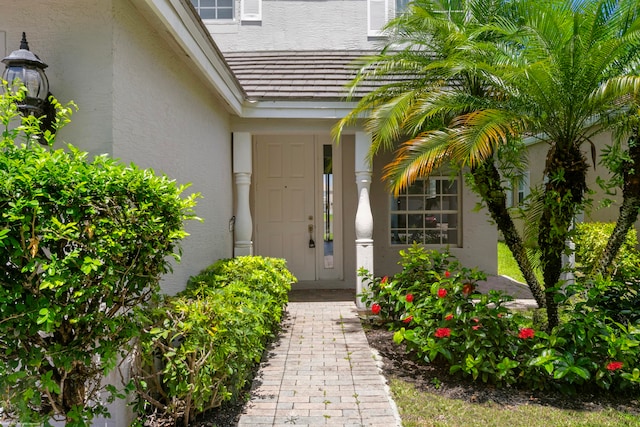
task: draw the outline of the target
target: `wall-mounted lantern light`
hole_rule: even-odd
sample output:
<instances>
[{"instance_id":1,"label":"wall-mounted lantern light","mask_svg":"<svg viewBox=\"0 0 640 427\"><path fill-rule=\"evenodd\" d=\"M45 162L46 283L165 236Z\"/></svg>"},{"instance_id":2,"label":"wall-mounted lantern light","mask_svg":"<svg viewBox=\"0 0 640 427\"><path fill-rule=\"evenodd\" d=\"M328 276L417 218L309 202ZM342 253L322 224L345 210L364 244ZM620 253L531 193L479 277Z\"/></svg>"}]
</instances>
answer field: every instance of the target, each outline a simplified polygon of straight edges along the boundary
<instances>
[{"instance_id":1,"label":"wall-mounted lantern light","mask_svg":"<svg viewBox=\"0 0 640 427\"><path fill-rule=\"evenodd\" d=\"M55 117L55 109L49 101L50 92L48 80L44 70L48 65L42 61L33 53L29 49L28 43L26 39L26 35L23 31L20 49L13 52L8 56L1 60L6 66L2 78L11 85L18 78L27 89L27 93L25 98L22 103L18 105L19 111L24 115L33 115L37 117L41 117L41 131L49 130L53 131L52 124Z\"/></svg>"}]
</instances>

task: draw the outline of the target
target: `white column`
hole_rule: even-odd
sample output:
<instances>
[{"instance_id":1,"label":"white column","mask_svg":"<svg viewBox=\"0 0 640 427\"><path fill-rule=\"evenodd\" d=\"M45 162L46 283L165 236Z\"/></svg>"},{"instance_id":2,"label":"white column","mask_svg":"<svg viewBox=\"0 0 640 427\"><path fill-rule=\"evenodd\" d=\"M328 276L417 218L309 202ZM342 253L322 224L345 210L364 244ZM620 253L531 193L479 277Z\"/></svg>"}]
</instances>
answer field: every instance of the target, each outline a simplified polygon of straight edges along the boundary
<instances>
[{"instance_id":1,"label":"white column","mask_svg":"<svg viewBox=\"0 0 640 427\"><path fill-rule=\"evenodd\" d=\"M247 132L233 132L233 168L236 190L236 197L234 245L234 256L238 256L253 255L252 228L252 219L250 209L250 190L252 170L252 155L251 134Z\"/></svg>"},{"instance_id":2,"label":"white column","mask_svg":"<svg viewBox=\"0 0 640 427\"><path fill-rule=\"evenodd\" d=\"M358 204L355 221L356 242L356 263L357 269L363 268L374 274L373 239L373 217L370 204L370 199L369 194L372 175L372 168L368 158L368 154L371 143L371 139L370 135L364 132L356 132L355 139L355 173L358 195ZM361 276L357 276L356 293L360 294L368 291ZM357 297L356 302L358 308L365 308L364 304Z\"/></svg>"}]
</instances>

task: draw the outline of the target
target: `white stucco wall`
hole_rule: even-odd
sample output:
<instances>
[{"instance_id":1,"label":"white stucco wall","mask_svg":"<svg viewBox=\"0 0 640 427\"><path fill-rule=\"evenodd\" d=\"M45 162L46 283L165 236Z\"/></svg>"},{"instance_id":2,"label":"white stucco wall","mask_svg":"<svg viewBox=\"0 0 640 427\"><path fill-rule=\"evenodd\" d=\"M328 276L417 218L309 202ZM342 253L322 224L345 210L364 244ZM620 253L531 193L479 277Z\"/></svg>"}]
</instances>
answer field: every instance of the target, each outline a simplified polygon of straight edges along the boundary
<instances>
[{"instance_id":1,"label":"white stucco wall","mask_svg":"<svg viewBox=\"0 0 640 427\"><path fill-rule=\"evenodd\" d=\"M222 51L309 50L369 50L378 47L381 40L367 36L367 0L296 0L290 1L262 0L262 22L239 22L240 0L236 4L236 20L229 22L206 21L207 26ZM390 8L394 5L395 1L390 1Z\"/></svg>"},{"instance_id":2,"label":"white stucco wall","mask_svg":"<svg viewBox=\"0 0 640 427\"><path fill-rule=\"evenodd\" d=\"M113 44L114 59L113 72L114 128L113 155L127 162L133 161L139 166L152 168L158 173L165 173L179 183L192 183L187 193L201 193L196 212L205 222L189 221L186 226L190 236L183 242L183 261L175 266L173 274L166 277L163 283L163 291L173 293L182 290L188 278L217 259L232 256L232 234L229 230L229 221L232 215L231 134L228 115L210 91L190 69L185 57L176 55L155 28L149 26L129 1L115 1L115 17Z\"/></svg>"},{"instance_id":3,"label":"white stucco wall","mask_svg":"<svg viewBox=\"0 0 640 427\"><path fill-rule=\"evenodd\" d=\"M0 15L0 32L6 32L6 46L0 44L0 53L3 57L20 47L21 32L26 32L30 50L39 56L49 66L46 70L52 94L63 104L71 100L75 101L81 109L73 115L71 124L60 132L59 140L72 143L91 153L110 153L112 137L112 105L111 92L113 76L112 57L111 1L92 1L90 5L84 0L45 0L37 2L37 7L32 3L16 0L4 0Z\"/></svg>"}]
</instances>

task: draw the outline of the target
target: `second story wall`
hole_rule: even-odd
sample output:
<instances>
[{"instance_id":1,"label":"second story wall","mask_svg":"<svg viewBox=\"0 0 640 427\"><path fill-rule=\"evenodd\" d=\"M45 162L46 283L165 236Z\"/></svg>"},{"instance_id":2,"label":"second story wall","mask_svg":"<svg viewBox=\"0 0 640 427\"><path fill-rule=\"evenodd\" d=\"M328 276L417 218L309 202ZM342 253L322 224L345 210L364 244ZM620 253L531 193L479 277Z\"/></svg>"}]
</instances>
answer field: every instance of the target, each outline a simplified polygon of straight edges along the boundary
<instances>
[{"instance_id":1,"label":"second story wall","mask_svg":"<svg viewBox=\"0 0 640 427\"><path fill-rule=\"evenodd\" d=\"M200 6L206 4L203 0L192 0L217 44L223 52L236 51L267 51L352 50L378 50L384 40L380 36L380 31L385 22L395 15L397 0L229 0L229 5L233 4L233 8L216 15L217 11ZM224 16L225 18L210 19L214 16ZM233 17L229 19L229 12Z\"/></svg>"}]
</instances>

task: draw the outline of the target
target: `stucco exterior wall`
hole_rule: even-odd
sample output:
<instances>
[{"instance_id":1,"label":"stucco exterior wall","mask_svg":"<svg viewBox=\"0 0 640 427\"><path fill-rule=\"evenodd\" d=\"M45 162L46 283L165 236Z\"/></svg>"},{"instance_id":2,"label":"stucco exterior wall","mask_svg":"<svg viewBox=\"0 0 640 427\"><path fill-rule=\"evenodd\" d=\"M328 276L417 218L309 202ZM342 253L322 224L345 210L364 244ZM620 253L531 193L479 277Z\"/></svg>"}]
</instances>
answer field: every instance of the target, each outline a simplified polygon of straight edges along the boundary
<instances>
[{"instance_id":1,"label":"stucco exterior wall","mask_svg":"<svg viewBox=\"0 0 640 427\"><path fill-rule=\"evenodd\" d=\"M36 54L49 66L46 70L52 94L63 104L71 100L75 101L81 109L72 116L72 123L60 132L58 140L68 142L94 154L111 152L112 130L112 104L111 91L113 79L113 69L111 1L92 1L90 7L84 0L49 0L39 1L36 8L32 3L16 0L2 1L2 11L0 15L0 32L5 32L6 43L0 45L0 55L5 56L20 46L21 32L26 32L30 50Z\"/></svg>"},{"instance_id":2,"label":"stucco exterior wall","mask_svg":"<svg viewBox=\"0 0 640 427\"><path fill-rule=\"evenodd\" d=\"M449 246L450 253L458 259L463 266L470 268L476 267L488 274L497 274L497 241L498 235L496 227L490 223L486 209L475 211L479 198L464 184L462 188L460 214L462 226L462 243L458 246ZM398 272L402 269L398 264L400 250L409 247L405 245L391 245L390 240L390 212L389 193L386 187L386 183L382 181L382 168L391 158L390 153L383 153L374 159L374 173L371 189L371 203L374 220L374 242L375 276L391 275ZM445 249L436 245L427 245L427 249Z\"/></svg>"},{"instance_id":3,"label":"stucco exterior wall","mask_svg":"<svg viewBox=\"0 0 640 427\"><path fill-rule=\"evenodd\" d=\"M621 189L619 189L613 194L607 194L601 189L597 183L597 178L609 179L610 175L606 167L600 164L602 157L602 149L611 144L612 136L610 132L603 132L591 138L594 145L596 154L594 167L594 160L591 153L591 145L588 143L583 144L582 149L590 169L587 170L587 185L594 193L586 196L593 199L592 206L585 211L584 221L615 222L617 219L622 198ZM530 174L530 182L532 187L543 185L543 176L547 153L549 149L549 145L543 142L529 146L527 155ZM614 201L609 207L602 207L600 203L606 198Z\"/></svg>"},{"instance_id":4,"label":"stucco exterior wall","mask_svg":"<svg viewBox=\"0 0 640 427\"><path fill-rule=\"evenodd\" d=\"M164 173L181 184L192 183L186 194L197 192L202 194L195 213L205 222L189 221L186 228L191 235L184 240L182 261L174 266L174 273L163 279L163 291L173 294L183 289L189 277L219 258L232 257L233 237L228 224L232 216L233 198L231 162L231 133L228 114L196 75L191 71L183 56L178 56L171 50L156 29L147 23L129 1L115 1L114 13L115 17L113 43L113 72L115 76L113 90L114 111L113 154L127 163L132 161L141 167L152 168L158 173Z\"/></svg>"},{"instance_id":5,"label":"stucco exterior wall","mask_svg":"<svg viewBox=\"0 0 640 427\"><path fill-rule=\"evenodd\" d=\"M229 51L305 50L370 50L380 47L380 39L367 36L367 0L314 0L310 1L298 0L291 1L269 0L262 0L262 22L243 22L239 21L240 1L236 3L236 19L232 22L204 21L223 53ZM390 8L395 3L390 1Z\"/></svg>"}]
</instances>

